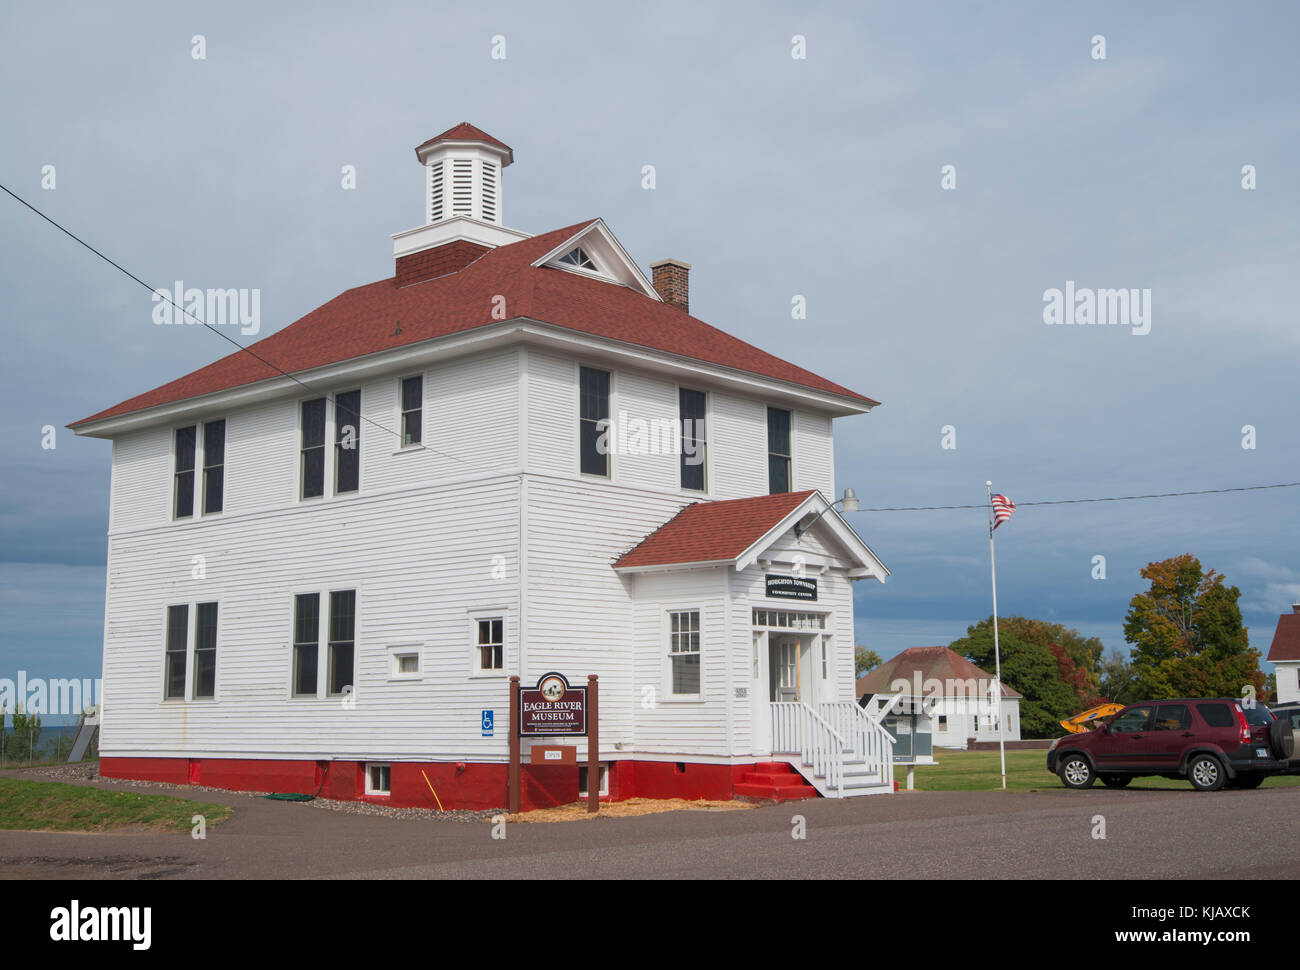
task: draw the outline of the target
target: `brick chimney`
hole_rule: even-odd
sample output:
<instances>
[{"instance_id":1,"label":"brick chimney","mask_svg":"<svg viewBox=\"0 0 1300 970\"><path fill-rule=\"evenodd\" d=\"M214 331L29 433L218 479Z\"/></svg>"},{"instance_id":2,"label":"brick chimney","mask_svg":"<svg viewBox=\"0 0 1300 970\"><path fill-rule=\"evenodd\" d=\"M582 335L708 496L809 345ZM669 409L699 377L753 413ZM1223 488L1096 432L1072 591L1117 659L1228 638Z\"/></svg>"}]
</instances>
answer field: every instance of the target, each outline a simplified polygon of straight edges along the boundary
<instances>
[{"instance_id":1,"label":"brick chimney","mask_svg":"<svg viewBox=\"0 0 1300 970\"><path fill-rule=\"evenodd\" d=\"M665 302L689 313L689 278L690 264L680 260L669 258L649 264L652 271L652 280L654 288Z\"/></svg>"}]
</instances>

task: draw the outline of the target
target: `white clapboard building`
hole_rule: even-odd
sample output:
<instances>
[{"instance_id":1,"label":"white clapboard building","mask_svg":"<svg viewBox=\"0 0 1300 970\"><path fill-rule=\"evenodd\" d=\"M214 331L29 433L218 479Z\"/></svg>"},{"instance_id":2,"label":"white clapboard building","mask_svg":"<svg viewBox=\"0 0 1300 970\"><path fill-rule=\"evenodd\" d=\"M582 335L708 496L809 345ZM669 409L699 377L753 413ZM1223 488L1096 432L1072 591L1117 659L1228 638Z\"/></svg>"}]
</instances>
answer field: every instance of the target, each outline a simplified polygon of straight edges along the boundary
<instances>
[{"instance_id":1,"label":"white clapboard building","mask_svg":"<svg viewBox=\"0 0 1300 970\"><path fill-rule=\"evenodd\" d=\"M514 160L507 145L464 123L415 149L425 177L425 224L394 236L395 274L346 291L301 319L241 351L74 424L76 433L113 441L100 749L103 775L384 801L398 806L493 807L505 804L509 677L562 672L574 686L599 675L601 792L611 797L844 796L892 789L888 734L854 702L853 581L885 579L887 570L831 503L835 496L832 421L868 412L876 402L721 332L688 314L688 264L672 259L653 264L649 280L599 218L533 236L502 226L502 170ZM571 802L589 780L573 765L531 765L524 741L524 806Z\"/></svg>"}]
</instances>

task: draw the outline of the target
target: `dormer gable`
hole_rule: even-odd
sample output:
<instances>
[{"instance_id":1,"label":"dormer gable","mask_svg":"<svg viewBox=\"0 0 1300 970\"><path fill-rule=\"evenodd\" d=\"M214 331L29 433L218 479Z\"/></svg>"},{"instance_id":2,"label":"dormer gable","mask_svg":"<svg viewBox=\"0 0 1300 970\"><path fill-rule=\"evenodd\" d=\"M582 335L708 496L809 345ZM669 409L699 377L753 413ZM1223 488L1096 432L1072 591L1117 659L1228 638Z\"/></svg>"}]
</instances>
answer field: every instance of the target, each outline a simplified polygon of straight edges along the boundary
<instances>
[{"instance_id":1,"label":"dormer gable","mask_svg":"<svg viewBox=\"0 0 1300 970\"><path fill-rule=\"evenodd\" d=\"M644 275L601 219L596 219L577 233L543 255L531 264L535 267L545 267L592 277L630 288L658 302L662 299L650 281Z\"/></svg>"}]
</instances>

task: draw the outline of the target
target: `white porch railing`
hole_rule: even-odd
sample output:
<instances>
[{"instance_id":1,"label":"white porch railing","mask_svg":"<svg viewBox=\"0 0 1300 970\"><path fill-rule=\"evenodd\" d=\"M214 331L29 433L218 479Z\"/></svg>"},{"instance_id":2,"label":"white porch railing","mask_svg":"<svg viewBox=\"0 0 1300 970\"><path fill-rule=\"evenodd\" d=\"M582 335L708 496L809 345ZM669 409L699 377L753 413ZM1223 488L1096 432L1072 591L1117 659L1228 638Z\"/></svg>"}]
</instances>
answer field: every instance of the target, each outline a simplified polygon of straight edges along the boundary
<instances>
[{"instance_id":1,"label":"white porch railing","mask_svg":"<svg viewBox=\"0 0 1300 970\"><path fill-rule=\"evenodd\" d=\"M818 705L819 713L847 743L850 760L864 762L871 770L879 772L882 783L892 790L893 782L893 747L895 739L892 734L853 701L825 702Z\"/></svg>"},{"instance_id":2,"label":"white porch railing","mask_svg":"<svg viewBox=\"0 0 1300 970\"><path fill-rule=\"evenodd\" d=\"M828 793L833 792L839 797L843 797L843 772L844 752L849 743L827 720L808 705L798 702L771 702L772 734L772 753L798 754L804 764L810 767L814 776L822 778Z\"/></svg>"}]
</instances>

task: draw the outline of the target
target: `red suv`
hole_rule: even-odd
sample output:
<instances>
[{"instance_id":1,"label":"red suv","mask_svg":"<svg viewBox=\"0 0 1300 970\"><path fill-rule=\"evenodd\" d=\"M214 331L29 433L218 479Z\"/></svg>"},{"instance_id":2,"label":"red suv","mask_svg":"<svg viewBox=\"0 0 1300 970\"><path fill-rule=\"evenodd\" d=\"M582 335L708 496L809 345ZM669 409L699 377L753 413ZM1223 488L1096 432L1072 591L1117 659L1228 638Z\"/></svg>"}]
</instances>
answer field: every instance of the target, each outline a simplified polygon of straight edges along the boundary
<instances>
[{"instance_id":1,"label":"red suv","mask_svg":"<svg viewBox=\"0 0 1300 970\"><path fill-rule=\"evenodd\" d=\"M1151 701L1130 705L1090 732L1056 739L1047 755L1047 767L1069 788L1086 789L1098 778L1109 788L1123 788L1133 777L1157 776L1188 779L1196 790L1215 791L1225 786L1255 789L1268 775L1284 772L1295 747L1292 728L1288 720L1277 720L1262 704L1245 708L1232 698L1198 698Z\"/></svg>"}]
</instances>

